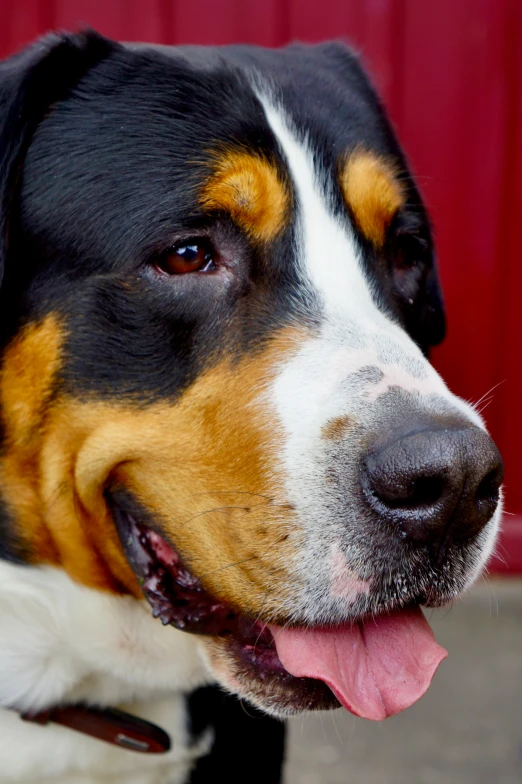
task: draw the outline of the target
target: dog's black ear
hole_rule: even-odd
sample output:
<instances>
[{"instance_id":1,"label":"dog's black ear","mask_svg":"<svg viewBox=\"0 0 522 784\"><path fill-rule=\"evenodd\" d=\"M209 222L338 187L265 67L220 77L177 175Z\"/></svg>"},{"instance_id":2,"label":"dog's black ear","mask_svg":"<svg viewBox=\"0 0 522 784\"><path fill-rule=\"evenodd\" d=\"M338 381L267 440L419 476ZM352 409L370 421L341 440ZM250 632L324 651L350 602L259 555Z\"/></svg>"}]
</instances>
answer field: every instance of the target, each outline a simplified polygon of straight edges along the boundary
<instances>
[{"instance_id":1,"label":"dog's black ear","mask_svg":"<svg viewBox=\"0 0 522 784\"><path fill-rule=\"evenodd\" d=\"M50 34L20 53L0 63L0 283L4 274L9 242L9 224L25 155L36 127L53 104L64 97L69 89L76 84L82 75L116 49L119 45L91 31L75 34Z\"/></svg>"}]
</instances>

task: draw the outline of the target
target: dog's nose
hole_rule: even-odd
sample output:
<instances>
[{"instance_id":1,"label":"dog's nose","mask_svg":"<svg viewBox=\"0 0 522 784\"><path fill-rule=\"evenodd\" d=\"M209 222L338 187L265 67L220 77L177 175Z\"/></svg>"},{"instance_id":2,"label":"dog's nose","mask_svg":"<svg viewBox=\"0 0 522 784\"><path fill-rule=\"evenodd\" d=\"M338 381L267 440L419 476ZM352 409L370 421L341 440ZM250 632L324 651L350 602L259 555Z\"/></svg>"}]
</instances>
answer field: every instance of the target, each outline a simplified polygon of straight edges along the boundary
<instances>
[{"instance_id":1,"label":"dog's nose","mask_svg":"<svg viewBox=\"0 0 522 784\"><path fill-rule=\"evenodd\" d=\"M444 540L444 550L450 542L466 540L479 533L490 519L498 505L500 488L503 477L503 463L498 449L488 434L476 427L457 428L429 428L397 437L367 456L362 462L362 485L366 499L373 511L393 525L403 537L414 543L435 546L439 550Z\"/></svg>"}]
</instances>

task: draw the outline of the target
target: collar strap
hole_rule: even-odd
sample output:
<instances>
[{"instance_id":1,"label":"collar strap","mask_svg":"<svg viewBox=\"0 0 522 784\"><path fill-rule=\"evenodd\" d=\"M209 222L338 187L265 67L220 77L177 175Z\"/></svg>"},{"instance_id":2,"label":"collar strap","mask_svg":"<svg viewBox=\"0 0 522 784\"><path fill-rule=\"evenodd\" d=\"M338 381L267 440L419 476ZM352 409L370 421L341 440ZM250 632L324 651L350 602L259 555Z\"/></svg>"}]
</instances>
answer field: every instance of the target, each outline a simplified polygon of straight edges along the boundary
<instances>
[{"instance_id":1,"label":"collar strap","mask_svg":"<svg viewBox=\"0 0 522 784\"><path fill-rule=\"evenodd\" d=\"M72 705L68 706L60 706L39 712L27 712L20 714L23 720L43 725L53 722L125 749L145 753L164 753L169 751L171 746L170 737L163 729L152 723L122 711L111 708L102 709L83 705Z\"/></svg>"}]
</instances>

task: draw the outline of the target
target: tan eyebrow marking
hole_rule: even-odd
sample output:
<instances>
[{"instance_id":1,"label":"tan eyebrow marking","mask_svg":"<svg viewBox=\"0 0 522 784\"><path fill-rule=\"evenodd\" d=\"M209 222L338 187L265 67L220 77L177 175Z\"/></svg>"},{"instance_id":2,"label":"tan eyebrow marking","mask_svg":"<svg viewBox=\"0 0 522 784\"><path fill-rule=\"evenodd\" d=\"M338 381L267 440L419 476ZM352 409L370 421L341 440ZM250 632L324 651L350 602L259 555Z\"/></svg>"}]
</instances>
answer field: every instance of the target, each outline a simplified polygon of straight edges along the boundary
<instances>
[{"instance_id":1,"label":"tan eyebrow marking","mask_svg":"<svg viewBox=\"0 0 522 784\"><path fill-rule=\"evenodd\" d=\"M393 162L375 153L357 148L341 165L339 177L341 189L347 206L351 213L357 226L367 239L379 248L383 246L388 228L395 214L404 204L405 198L404 189L399 179L397 168Z\"/></svg>"},{"instance_id":2,"label":"tan eyebrow marking","mask_svg":"<svg viewBox=\"0 0 522 784\"><path fill-rule=\"evenodd\" d=\"M205 184L200 196L200 204L206 210L223 210L229 213L236 223L255 239L266 242L274 239L284 228L290 211L291 197L287 186L282 180L275 165L262 157L242 150L226 150L216 155L213 174Z\"/></svg>"}]
</instances>

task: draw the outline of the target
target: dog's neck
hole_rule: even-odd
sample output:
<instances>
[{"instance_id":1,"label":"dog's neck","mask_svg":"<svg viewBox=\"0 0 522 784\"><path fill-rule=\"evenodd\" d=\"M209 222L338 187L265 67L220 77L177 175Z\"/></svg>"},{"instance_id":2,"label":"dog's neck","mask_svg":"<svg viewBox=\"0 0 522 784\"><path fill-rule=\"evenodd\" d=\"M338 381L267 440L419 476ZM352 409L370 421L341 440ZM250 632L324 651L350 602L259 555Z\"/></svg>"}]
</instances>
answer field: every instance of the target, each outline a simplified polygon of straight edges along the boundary
<instances>
[{"instance_id":1,"label":"dog's neck","mask_svg":"<svg viewBox=\"0 0 522 784\"><path fill-rule=\"evenodd\" d=\"M0 562L0 705L20 711L37 711L57 705L83 702L100 706L118 706L164 728L172 738L173 751L160 757L175 759L189 743L184 705L187 692L211 680L196 638L170 628L165 629L152 618L147 605L130 597L117 596L84 587L74 582L61 570L51 567L29 567ZM45 736L47 745L54 733L50 726L45 728L27 725L11 710L0 711L0 730L4 739L33 738L37 748L40 738ZM85 738L86 743L95 744L93 753L105 758L108 753L98 749L112 746ZM12 765L14 771L20 769L21 761L2 756L3 764ZM82 746L72 740L67 755ZM36 752L31 761L33 767L39 756ZM68 733L74 738L83 738L77 733ZM48 760L42 749L42 764Z\"/></svg>"}]
</instances>

